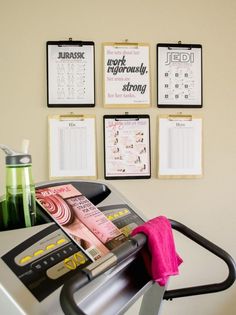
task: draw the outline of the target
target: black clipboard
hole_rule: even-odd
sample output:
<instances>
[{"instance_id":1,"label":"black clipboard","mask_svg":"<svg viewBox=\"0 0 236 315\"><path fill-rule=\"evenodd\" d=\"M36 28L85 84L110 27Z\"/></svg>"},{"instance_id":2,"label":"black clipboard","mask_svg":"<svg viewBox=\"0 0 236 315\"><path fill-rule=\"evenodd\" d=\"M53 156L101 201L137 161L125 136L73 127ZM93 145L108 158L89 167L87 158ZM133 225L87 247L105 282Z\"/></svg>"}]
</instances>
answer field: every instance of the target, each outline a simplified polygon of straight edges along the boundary
<instances>
[{"instance_id":1,"label":"black clipboard","mask_svg":"<svg viewBox=\"0 0 236 315\"><path fill-rule=\"evenodd\" d=\"M161 43L157 45L157 106L165 108L201 108L203 105L203 85L202 62L202 45L198 44L183 44L179 41L177 44Z\"/></svg>"},{"instance_id":2,"label":"black clipboard","mask_svg":"<svg viewBox=\"0 0 236 315\"><path fill-rule=\"evenodd\" d=\"M146 114L139 115L133 114L127 114L123 115L104 115L103 120L104 142L104 175L105 179L146 179L151 177L151 159L150 136L150 117Z\"/></svg>"},{"instance_id":3,"label":"black clipboard","mask_svg":"<svg viewBox=\"0 0 236 315\"><path fill-rule=\"evenodd\" d=\"M67 41L48 41L46 44L47 66L47 107L95 107L95 44L91 41L74 41L70 39Z\"/></svg>"}]
</instances>

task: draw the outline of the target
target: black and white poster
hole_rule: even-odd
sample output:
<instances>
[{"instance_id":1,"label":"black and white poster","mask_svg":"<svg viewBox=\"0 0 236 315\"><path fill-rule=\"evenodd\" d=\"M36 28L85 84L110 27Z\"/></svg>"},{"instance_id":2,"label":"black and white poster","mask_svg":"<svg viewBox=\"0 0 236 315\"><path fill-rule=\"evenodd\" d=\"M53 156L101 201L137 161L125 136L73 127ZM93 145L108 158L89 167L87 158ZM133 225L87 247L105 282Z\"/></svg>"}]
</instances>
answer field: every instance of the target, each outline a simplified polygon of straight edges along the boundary
<instances>
[{"instance_id":1,"label":"black and white poster","mask_svg":"<svg viewBox=\"0 0 236 315\"><path fill-rule=\"evenodd\" d=\"M158 107L202 107L202 46L198 44L187 45L179 44L157 44L157 91L158 97L157 103Z\"/></svg>"},{"instance_id":2,"label":"black and white poster","mask_svg":"<svg viewBox=\"0 0 236 315\"><path fill-rule=\"evenodd\" d=\"M85 42L69 41L67 42L47 42L47 68L48 90L48 107L91 107L95 105L95 94L94 61L94 42Z\"/></svg>"}]
</instances>

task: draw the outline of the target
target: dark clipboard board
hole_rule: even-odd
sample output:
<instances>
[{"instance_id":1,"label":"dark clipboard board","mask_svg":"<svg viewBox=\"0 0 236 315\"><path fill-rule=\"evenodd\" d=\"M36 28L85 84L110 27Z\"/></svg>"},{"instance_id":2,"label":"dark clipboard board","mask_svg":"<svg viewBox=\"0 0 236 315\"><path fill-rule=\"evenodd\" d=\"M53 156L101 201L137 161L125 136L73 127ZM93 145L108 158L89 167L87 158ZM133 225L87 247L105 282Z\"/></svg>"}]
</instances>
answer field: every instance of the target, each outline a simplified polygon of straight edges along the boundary
<instances>
[{"instance_id":1,"label":"dark clipboard board","mask_svg":"<svg viewBox=\"0 0 236 315\"><path fill-rule=\"evenodd\" d=\"M103 120L104 144L104 178L109 180L118 179L146 179L151 177L151 159L150 136L150 116L146 114L136 115L138 114L126 114L124 115L104 115Z\"/></svg>"},{"instance_id":2,"label":"dark clipboard board","mask_svg":"<svg viewBox=\"0 0 236 315\"><path fill-rule=\"evenodd\" d=\"M203 87L202 54L202 44L183 44L179 41L177 44L161 43L157 44L157 106L161 108L201 108L203 105Z\"/></svg>"},{"instance_id":3,"label":"dark clipboard board","mask_svg":"<svg viewBox=\"0 0 236 315\"><path fill-rule=\"evenodd\" d=\"M47 72L47 106L50 107L95 107L95 45L93 41L75 41L70 39L67 41L47 41L46 46Z\"/></svg>"}]
</instances>

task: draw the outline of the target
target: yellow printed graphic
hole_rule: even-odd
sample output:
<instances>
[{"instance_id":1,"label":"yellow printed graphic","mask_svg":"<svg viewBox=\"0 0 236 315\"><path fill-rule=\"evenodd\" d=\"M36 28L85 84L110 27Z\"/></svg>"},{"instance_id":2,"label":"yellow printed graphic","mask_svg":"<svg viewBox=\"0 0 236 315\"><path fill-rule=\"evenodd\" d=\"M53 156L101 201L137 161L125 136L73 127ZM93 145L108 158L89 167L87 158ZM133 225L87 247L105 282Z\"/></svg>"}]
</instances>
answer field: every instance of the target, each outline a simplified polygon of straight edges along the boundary
<instances>
[{"instance_id":1,"label":"yellow printed graphic","mask_svg":"<svg viewBox=\"0 0 236 315\"><path fill-rule=\"evenodd\" d=\"M120 217L124 216L129 213L129 210L127 208L123 208L125 209L120 210L115 213L114 213L107 215L107 218L112 221Z\"/></svg>"},{"instance_id":2,"label":"yellow printed graphic","mask_svg":"<svg viewBox=\"0 0 236 315\"><path fill-rule=\"evenodd\" d=\"M33 258L30 256L26 256L24 257L20 260L21 265L22 264L23 264L27 262Z\"/></svg>"},{"instance_id":3,"label":"yellow printed graphic","mask_svg":"<svg viewBox=\"0 0 236 315\"><path fill-rule=\"evenodd\" d=\"M45 248L48 250L49 250L55 247L55 244L50 244Z\"/></svg>"},{"instance_id":4,"label":"yellow printed graphic","mask_svg":"<svg viewBox=\"0 0 236 315\"><path fill-rule=\"evenodd\" d=\"M68 269L73 270L75 270L77 268L77 264L76 263L73 259L69 258L67 258L64 260L64 264Z\"/></svg>"},{"instance_id":5,"label":"yellow printed graphic","mask_svg":"<svg viewBox=\"0 0 236 315\"><path fill-rule=\"evenodd\" d=\"M58 243L59 245L67 241L64 239L60 239L57 241L57 245Z\"/></svg>"},{"instance_id":6,"label":"yellow printed graphic","mask_svg":"<svg viewBox=\"0 0 236 315\"><path fill-rule=\"evenodd\" d=\"M81 253L75 253L74 256L75 261L79 264L78 265L84 264L86 261L85 256Z\"/></svg>"},{"instance_id":7,"label":"yellow printed graphic","mask_svg":"<svg viewBox=\"0 0 236 315\"><path fill-rule=\"evenodd\" d=\"M86 257L82 254L84 253L78 252L76 253L72 256L65 259L64 258L64 263L65 267L66 267L71 270L75 270L78 266L84 264L86 261Z\"/></svg>"},{"instance_id":8,"label":"yellow printed graphic","mask_svg":"<svg viewBox=\"0 0 236 315\"><path fill-rule=\"evenodd\" d=\"M41 249L37 251L34 253L34 256L36 256L40 255L44 253L44 250Z\"/></svg>"}]
</instances>

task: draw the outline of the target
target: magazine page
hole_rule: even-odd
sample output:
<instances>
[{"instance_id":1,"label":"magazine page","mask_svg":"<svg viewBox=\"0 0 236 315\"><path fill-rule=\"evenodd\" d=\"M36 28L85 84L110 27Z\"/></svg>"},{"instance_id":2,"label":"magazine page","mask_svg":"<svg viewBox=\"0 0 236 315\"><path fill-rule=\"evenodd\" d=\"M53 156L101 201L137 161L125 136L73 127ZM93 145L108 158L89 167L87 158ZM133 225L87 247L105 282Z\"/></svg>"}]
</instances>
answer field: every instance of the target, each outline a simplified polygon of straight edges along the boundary
<instances>
[{"instance_id":1,"label":"magazine page","mask_svg":"<svg viewBox=\"0 0 236 315\"><path fill-rule=\"evenodd\" d=\"M36 198L39 203L47 212L60 226L64 231L72 237L79 246L83 248L90 257L95 260L107 254L110 250L126 240L125 235L94 205L71 184L63 185L36 189Z\"/></svg>"}]
</instances>

